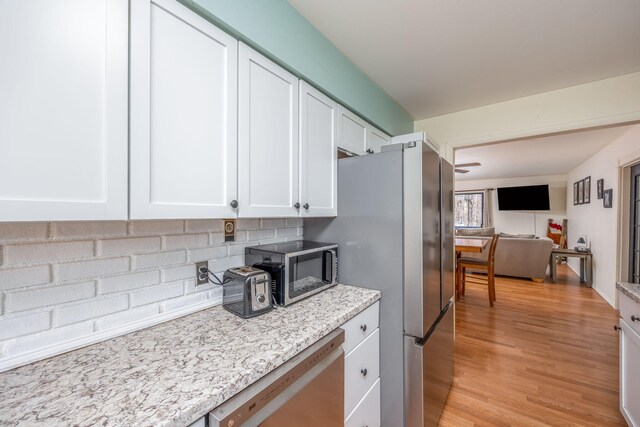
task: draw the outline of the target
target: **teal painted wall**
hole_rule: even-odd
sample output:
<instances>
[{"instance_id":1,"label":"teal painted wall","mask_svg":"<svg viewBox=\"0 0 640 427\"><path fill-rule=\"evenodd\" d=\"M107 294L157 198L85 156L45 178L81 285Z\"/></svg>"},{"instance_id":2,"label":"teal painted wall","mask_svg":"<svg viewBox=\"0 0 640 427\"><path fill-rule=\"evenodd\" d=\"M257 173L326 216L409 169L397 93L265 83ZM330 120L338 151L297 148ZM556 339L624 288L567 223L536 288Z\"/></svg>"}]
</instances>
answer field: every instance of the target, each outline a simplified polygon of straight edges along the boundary
<instances>
[{"instance_id":1,"label":"teal painted wall","mask_svg":"<svg viewBox=\"0 0 640 427\"><path fill-rule=\"evenodd\" d=\"M413 119L407 112L352 63L295 9L285 0L179 0L184 4L210 20L223 29L242 41L250 45L299 77L309 82L346 107L350 109L389 134L395 135L413 132Z\"/></svg>"}]
</instances>

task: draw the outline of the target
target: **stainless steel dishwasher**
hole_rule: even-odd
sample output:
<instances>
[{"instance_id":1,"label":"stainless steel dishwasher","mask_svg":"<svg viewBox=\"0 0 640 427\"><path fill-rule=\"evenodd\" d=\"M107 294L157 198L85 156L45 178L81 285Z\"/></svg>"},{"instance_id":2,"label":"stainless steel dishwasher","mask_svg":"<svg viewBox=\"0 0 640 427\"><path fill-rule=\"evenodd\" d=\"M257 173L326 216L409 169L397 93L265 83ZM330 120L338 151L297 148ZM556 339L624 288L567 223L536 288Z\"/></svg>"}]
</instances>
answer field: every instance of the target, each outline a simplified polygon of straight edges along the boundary
<instances>
[{"instance_id":1,"label":"stainless steel dishwasher","mask_svg":"<svg viewBox=\"0 0 640 427\"><path fill-rule=\"evenodd\" d=\"M233 427L272 426L285 427L342 426L344 422L344 353L341 345L344 341L344 330L337 329L280 366L209 413L209 426L214 427Z\"/></svg>"}]
</instances>

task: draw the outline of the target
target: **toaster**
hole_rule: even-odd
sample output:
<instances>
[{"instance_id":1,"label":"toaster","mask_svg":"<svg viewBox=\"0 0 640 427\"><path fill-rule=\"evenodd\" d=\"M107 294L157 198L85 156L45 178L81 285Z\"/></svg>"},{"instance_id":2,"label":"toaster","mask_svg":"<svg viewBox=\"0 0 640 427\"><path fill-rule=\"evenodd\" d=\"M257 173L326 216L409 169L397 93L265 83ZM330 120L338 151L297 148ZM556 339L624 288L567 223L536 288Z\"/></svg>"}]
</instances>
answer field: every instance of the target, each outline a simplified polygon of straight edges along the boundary
<instances>
[{"instance_id":1,"label":"toaster","mask_svg":"<svg viewBox=\"0 0 640 427\"><path fill-rule=\"evenodd\" d=\"M270 274L262 270L248 266L242 266L229 269L223 274L223 308L243 318L251 318L265 313L272 310L271 278Z\"/></svg>"}]
</instances>

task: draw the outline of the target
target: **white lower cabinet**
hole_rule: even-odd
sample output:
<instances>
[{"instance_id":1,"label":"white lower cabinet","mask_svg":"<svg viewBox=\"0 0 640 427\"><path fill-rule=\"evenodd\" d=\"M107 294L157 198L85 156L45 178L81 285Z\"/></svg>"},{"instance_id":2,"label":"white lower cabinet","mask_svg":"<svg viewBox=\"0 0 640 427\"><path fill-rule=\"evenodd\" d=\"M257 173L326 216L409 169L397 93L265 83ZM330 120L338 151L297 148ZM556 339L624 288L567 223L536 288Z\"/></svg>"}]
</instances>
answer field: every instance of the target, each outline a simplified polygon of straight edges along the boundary
<instances>
[{"instance_id":1,"label":"white lower cabinet","mask_svg":"<svg viewBox=\"0 0 640 427\"><path fill-rule=\"evenodd\" d=\"M620 354L620 369L621 373L620 384L620 404L621 410L628 423L634 427L640 426L640 335L636 333L623 319L620 323L621 327Z\"/></svg>"},{"instance_id":2,"label":"white lower cabinet","mask_svg":"<svg viewBox=\"0 0 640 427\"><path fill-rule=\"evenodd\" d=\"M621 334L620 341L620 408L623 415L630 426L635 427L640 427L640 319L640 304L635 303L625 295L618 291L620 306L620 330Z\"/></svg>"},{"instance_id":3,"label":"white lower cabinet","mask_svg":"<svg viewBox=\"0 0 640 427\"><path fill-rule=\"evenodd\" d=\"M350 415L345 420L345 427L373 427L380 426L381 421L380 406L380 380L379 377Z\"/></svg>"},{"instance_id":4,"label":"white lower cabinet","mask_svg":"<svg viewBox=\"0 0 640 427\"><path fill-rule=\"evenodd\" d=\"M345 331L345 342L342 346L345 350L345 425L376 427L380 425L379 333L379 303L376 303L341 326Z\"/></svg>"}]
</instances>

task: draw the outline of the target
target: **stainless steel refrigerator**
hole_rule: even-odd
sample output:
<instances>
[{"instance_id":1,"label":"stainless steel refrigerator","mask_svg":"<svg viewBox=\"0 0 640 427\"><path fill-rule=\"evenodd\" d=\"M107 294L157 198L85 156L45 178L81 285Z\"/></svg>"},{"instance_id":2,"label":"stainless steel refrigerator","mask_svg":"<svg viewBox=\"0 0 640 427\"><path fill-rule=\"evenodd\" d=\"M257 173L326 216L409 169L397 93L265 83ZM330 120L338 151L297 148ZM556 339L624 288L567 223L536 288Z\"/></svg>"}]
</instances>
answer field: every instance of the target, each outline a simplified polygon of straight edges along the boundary
<instances>
[{"instance_id":1,"label":"stainless steel refrigerator","mask_svg":"<svg viewBox=\"0 0 640 427\"><path fill-rule=\"evenodd\" d=\"M381 413L383 426L437 426L453 379L454 323L453 166L441 158L418 133L403 137L405 142L390 144L381 153L341 159L338 165L338 214L336 218L305 220L305 239L339 243L338 278L341 283L357 285L382 291L380 311L380 345Z\"/></svg>"}]
</instances>

